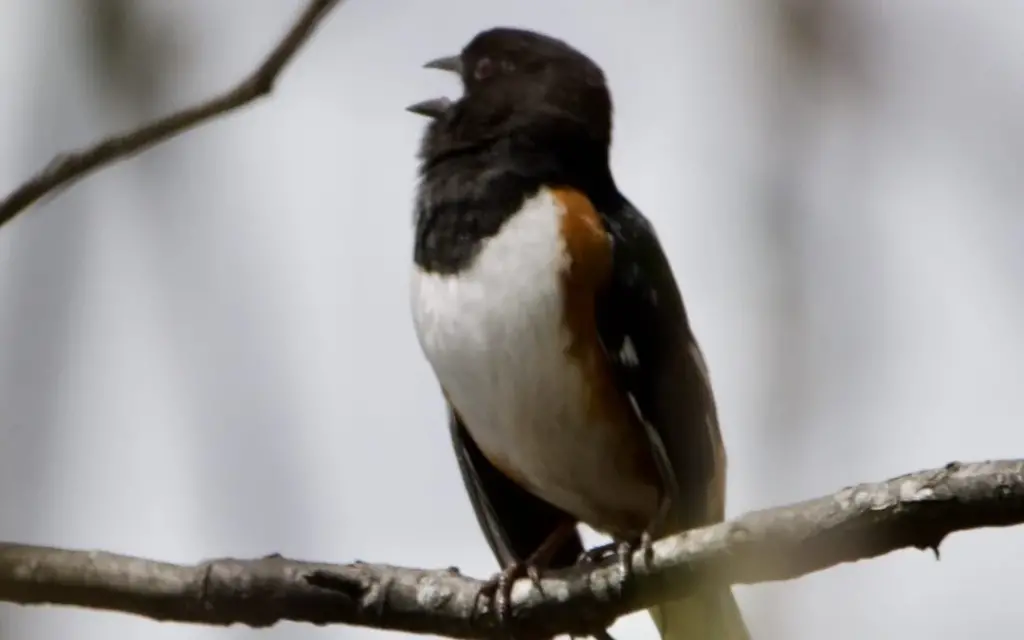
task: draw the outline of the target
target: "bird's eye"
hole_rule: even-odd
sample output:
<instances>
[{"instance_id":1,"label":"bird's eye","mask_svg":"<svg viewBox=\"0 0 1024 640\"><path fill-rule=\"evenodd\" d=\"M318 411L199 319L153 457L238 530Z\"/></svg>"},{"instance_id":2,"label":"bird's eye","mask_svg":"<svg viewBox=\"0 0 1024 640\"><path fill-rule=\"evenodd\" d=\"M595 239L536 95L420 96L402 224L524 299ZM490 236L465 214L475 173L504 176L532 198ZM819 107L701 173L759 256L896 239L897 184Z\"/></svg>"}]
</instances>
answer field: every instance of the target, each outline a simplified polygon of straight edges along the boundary
<instances>
[{"instance_id":1,"label":"bird's eye","mask_svg":"<svg viewBox=\"0 0 1024 640\"><path fill-rule=\"evenodd\" d=\"M484 57L479 59L474 69L474 78L479 81L489 78L494 72L494 63L489 57Z\"/></svg>"}]
</instances>

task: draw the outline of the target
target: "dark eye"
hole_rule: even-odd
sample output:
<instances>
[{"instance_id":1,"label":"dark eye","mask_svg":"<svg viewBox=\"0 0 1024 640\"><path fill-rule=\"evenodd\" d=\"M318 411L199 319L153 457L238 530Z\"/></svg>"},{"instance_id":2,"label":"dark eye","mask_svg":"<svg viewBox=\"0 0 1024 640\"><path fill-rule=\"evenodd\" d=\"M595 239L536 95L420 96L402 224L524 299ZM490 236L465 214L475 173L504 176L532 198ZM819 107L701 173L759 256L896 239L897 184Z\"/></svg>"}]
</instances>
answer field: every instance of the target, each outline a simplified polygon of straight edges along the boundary
<instances>
[{"instance_id":1,"label":"dark eye","mask_svg":"<svg viewBox=\"0 0 1024 640\"><path fill-rule=\"evenodd\" d=\"M481 57L478 61L474 69L474 78L477 80L483 80L490 77L495 72L493 61L487 57Z\"/></svg>"}]
</instances>

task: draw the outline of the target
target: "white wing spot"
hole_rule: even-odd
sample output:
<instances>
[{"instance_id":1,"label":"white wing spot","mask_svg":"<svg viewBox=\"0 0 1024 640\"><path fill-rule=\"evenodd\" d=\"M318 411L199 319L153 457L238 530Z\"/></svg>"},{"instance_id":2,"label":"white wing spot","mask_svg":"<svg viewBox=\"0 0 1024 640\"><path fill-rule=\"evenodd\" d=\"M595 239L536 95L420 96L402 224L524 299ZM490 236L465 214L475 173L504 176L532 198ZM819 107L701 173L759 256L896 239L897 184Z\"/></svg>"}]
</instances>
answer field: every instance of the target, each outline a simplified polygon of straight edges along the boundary
<instances>
[{"instance_id":1,"label":"white wing spot","mask_svg":"<svg viewBox=\"0 0 1024 640\"><path fill-rule=\"evenodd\" d=\"M619 359L624 364L631 367L639 365L638 356L633 343L630 338L626 335L619 353Z\"/></svg>"}]
</instances>

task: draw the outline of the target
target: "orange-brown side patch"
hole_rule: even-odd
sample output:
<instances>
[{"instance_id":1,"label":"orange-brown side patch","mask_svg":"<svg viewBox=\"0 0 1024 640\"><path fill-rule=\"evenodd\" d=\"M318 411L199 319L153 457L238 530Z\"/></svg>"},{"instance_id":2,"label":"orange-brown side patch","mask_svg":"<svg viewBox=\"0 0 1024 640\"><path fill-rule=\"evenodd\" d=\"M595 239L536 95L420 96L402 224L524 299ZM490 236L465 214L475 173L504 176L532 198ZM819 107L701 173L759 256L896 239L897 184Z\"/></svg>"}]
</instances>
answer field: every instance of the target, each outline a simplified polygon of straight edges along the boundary
<instances>
[{"instance_id":1,"label":"orange-brown side patch","mask_svg":"<svg viewBox=\"0 0 1024 640\"><path fill-rule=\"evenodd\" d=\"M613 256L612 242L597 211L586 195L569 187L551 190L564 209L561 228L570 262L563 276L564 302L564 322L572 338L567 354L582 371L591 385L588 411L594 425L615 426L623 431L613 439L622 444L623 465L622 472L640 474L656 484L658 476L643 429L636 421L627 399L615 383L609 363L600 342L596 321L596 294L606 283L611 273Z\"/></svg>"}]
</instances>

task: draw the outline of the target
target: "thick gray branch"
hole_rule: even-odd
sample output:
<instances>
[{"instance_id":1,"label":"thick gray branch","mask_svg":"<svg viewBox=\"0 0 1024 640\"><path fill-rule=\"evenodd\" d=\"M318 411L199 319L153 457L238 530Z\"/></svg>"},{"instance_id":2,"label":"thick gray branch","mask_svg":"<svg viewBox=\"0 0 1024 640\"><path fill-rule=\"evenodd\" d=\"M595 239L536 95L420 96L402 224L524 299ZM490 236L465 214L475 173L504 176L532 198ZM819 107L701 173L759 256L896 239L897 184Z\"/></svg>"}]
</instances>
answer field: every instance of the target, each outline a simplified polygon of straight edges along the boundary
<instances>
[{"instance_id":1,"label":"thick gray branch","mask_svg":"<svg viewBox=\"0 0 1024 640\"><path fill-rule=\"evenodd\" d=\"M226 114L270 93L276 80L286 65L309 38L323 19L340 0L311 0L295 22L277 45L265 58L256 70L232 88L219 95L129 131L113 135L89 147L63 154L55 158L41 171L18 187L0 202L0 228L23 210L46 194L68 184L93 170L129 156L166 140L218 116Z\"/></svg>"},{"instance_id":2,"label":"thick gray branch","mask_svg":"<svg viewBox=\"0 0 1024 640\"><path fill-rule=\"evenodd\" d=\"M583 634L604 627L617 617L687 592L697 579L736 584L788 579L850 561L869 558L907 547L936 549L945 536L957 530L1024 523L1024 460L960 464L911 474L880 483L859 485L822 498L745 515L732 521L656 541L652 561L645 564L639 552L634 556L635 576L624 585L621 570L613 561L591 569L557 572L542 577L540 591L526 578L514 584L512 613L515 627L525 635ZM295 561L276 556L252 560L218 559L189 567L100 552L74 551L0 543L0 600L26 604L61 604L132 613L156 619L209 624L267 626L285 619L319 624L340 623L466 638L499 637L488 598L478 598L481 582L449 570L423 570L364 563L333 565Z\"/></svg>"}]
</instances>

